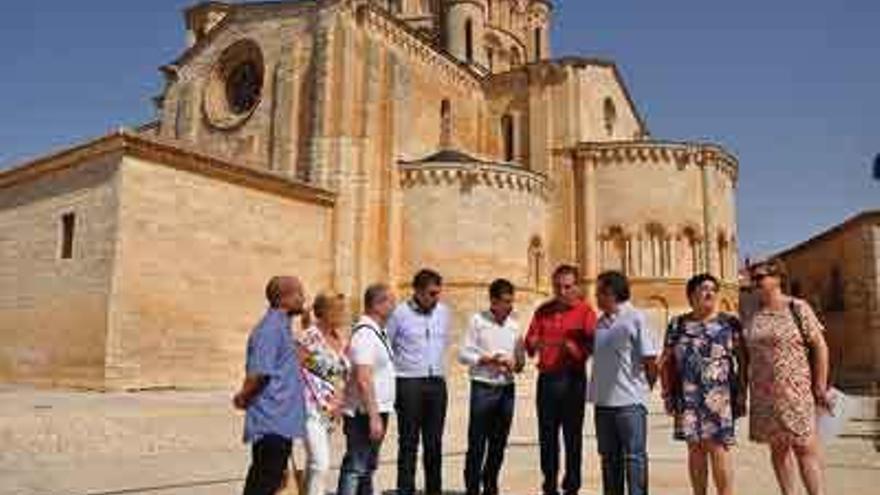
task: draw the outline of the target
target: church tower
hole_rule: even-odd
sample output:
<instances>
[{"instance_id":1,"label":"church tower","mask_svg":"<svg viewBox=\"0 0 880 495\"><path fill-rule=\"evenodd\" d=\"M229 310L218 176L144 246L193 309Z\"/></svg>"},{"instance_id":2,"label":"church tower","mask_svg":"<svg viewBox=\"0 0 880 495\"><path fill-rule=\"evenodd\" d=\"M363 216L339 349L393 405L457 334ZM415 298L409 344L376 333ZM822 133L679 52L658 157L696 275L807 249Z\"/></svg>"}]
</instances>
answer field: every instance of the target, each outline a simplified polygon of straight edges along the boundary
<instances>
[{"instance_id":1,"label":"church tower","mask_svg":"<svg viewBox=\"0 0 880 495\"><path fill-rule=\"evenodd\" d=\"M552 4L547 0L530 0L526 14L525 21L525 43L529 48L529 56L526 58L530 61L537 61L546 60L550 58L549 36L551 28Z\"/></svg>"},{"instance_id":2,"label":"church tower","mask_svg":"<svg viewBox=\"0 0 880 495\"><path fill-rule=\"evenodd\" d=\"M450 0L446 2L444 13L444 47L446 51L459 60L470 65L481 72L489 72L485 48L485 29L489 0Z\"/></svg>"}]
</instances>

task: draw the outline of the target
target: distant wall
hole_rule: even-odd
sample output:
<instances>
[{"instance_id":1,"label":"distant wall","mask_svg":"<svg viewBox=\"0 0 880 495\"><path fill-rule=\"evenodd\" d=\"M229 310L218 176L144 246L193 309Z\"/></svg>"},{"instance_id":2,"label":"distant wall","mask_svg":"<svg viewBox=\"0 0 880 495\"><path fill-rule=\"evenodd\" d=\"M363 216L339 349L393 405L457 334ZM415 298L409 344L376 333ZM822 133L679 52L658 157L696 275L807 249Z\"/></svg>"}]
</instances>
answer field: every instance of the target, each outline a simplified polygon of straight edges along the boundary
<instances>
[{"instance_id":1,"label":"distant wall","mask_svg":"<svg viewBox=\"0 0 880 495\"><path fill-rule=\"evenodd\" d=\"M880 380L880 275L880 216L875 215L847 225L837 231L785 253L781 257L785 265L791 291L810 302L826 326L834 376L838 381L862 385Z\"/></svg>"}]
</instances>

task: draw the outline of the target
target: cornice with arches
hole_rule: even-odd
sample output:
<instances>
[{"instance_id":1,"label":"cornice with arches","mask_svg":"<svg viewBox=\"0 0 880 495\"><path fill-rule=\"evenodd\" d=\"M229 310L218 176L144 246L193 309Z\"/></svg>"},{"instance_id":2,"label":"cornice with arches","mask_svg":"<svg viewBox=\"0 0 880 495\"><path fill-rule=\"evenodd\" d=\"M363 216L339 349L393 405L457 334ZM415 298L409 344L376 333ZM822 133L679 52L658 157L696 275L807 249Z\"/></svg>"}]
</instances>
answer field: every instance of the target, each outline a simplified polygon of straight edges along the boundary
<instances>
[{"instance_id":1,"label":"cornice with arches","mask_svg":"<svg viewBox=\"0 0 880 495\"><path fill-rule=\"evenodd\" d=\"M650 163L671 164L682 170L689 166L711 167L725 174L734 184L738 177L738 161L734 156L718 145L705 143L686 143L659 141L612 141L610 142L600 142L582 143L569 150L575 158L589 161L597 165L610 166L637 163Z\"/></svg>"},{"instance_id":2,"label":"cornice with arches","mask_svg":"<svg viewBox=\"0 0 880 495\"><path fill-rule=\"evenodd\" d=\"M456 185L466 189L480 186L517 191L535 195L543 199L547 198L550 186L546 176L528 170L501 164L483 163L400 163L400 188L407 189L422 186L445 186Z\"/></svg>"},{"instance_id":3,"label":"cornice with arches","mask_svg":"<svg viewBox=\"0 0 880 495\"><path fill-rule=\"evenodd\" d=\"M634 224L613 223L600 228L598 234L599 240L612 240L617 239L634 240L643 239L655 235L664 240L674 240L679 241L691 239L695 242L705 242L705 237L702 233L702 228L695 222L678 222L671 225L660 221L650 220ZM732 244L735 242L735 237L727 235L723 229L717 229L718 235L723 235L726 240Z\"/></svg>"}]
</instances>

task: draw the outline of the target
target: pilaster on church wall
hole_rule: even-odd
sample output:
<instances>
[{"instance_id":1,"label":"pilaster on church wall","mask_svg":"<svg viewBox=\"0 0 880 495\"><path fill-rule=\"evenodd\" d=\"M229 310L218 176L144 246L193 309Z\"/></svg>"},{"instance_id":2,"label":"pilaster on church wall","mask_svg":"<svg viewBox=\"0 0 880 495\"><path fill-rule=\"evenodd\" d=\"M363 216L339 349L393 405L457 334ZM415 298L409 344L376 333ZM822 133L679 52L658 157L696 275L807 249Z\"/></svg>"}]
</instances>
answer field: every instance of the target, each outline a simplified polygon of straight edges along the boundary
<instances>
[{"instance_id":1,"label":"pilaster on church wall","mask_svg":"<svg viewBox=\"0 0 880 495\"><path fill-rule=\"evenodd\" d=\"M363 247L364 223L367 219L366 189L368 177L368 168L374 161L375 136L378 130L377 114L379 105L382 56L379 44L368 36L361 34L359 43L355 45L359 52L353 57L359 67L360 81L356 82L362 95L353 106L353 113L357 114L356 121L361 128L353 129L357 144L346 151L351 159L343 164L347 167L341 172L337 190L339 194L336 211L336 261L335 278L337 289L346 294L355 294L359 292L365 263Z\"/></svg>"},{"instance_id":2,"label":"pilaster on church wall","mask_svg":"<svg viewBox=\"0 0 880 495\"><path fill-rule=\"evenodd\" d=\"M400 187L400 170L396 163L404 143L408 137L408 131L410 127L411 105L411 85L409 70L406 65L398 63L394 67L391 95L393 108L392 112L393 122L393 139L391 143L391 156L392 164L388 169L389 178L388 189L388 205L385 212L387 216L387 263L384 269L387 279L394 285L405 278L402 273L403 253L402 216L402 195Z\"/></svg>"},{"instance_id":3,"label":"pilaster on church wall","mask_svg":"<svg viewBox=\"0 0 880 495\"><path fill-rule=\"evenodd\" d=\"M298 130L299 89L301 81L299 76L302 72L301 64L302 60L296 55L299 45L292 35L282 36L280 52L273 71L272 94L273 114L271 130L271 137L269 141L270 151L269 157L270 169L291 177L295 177L297 160Z\"/></svg>"},{"instance_id":4,"label":"pilaster on church wall","mask_svg":"<svg viewBox=\"0 0 880 495\"><path fill-rule=\"evenodd\" d=\"M312 96L311 107L309 116L311 136L309 141L308 160L308 180L314 184L326 187L330 178L330 158L329 154L330 148L327 138L331 122L333 101L332 97L334 61L335 17L331 11L321 9L313 34L313 39L311 69Z\"/></svg>"}]
</instances>

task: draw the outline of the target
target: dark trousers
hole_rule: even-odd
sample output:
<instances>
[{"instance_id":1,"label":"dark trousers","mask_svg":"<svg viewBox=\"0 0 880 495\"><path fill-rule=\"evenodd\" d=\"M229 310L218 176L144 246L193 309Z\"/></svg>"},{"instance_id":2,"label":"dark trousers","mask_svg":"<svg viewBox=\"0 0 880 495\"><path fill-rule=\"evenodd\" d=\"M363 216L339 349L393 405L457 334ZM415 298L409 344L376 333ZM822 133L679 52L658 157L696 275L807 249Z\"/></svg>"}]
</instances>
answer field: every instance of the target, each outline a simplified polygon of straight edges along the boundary
<instances>
[{"instance_id":1,"label":"dark trousers","mask_svg":"<svg viewBox=\"0 0 880 495\"><path fill-rule=\"evenodd\" d=\"M471 385L468 436L468 447L466 456L464 476L467 495L479 495L481 486L483 495L498 495L498 479L503 461L514 412L515 400L515 388L513 384L498 386L472 381Z\"/></svg>"},{"instance_id":2,"label":"dark trousers","mask_svg":"<svg viewBox=\"0 0 880 495\"><path fill-rule=\"evenodd\" d=\"M419 440L422 440L425 484L425 494L430 495L440 495L442 491L442 441L447 405L447 391L445 379L437 377L430 378L397 378L396 406L399 436L398 440L397 495L413 495L415 491L415 475Z\"/></svg>"},{"instance_id":3,"label":"dark trousers","mask_svg":"<svg viewBox=\"0 0 880 495\"><path fill-rule=\"evenodd\" d=\"M565 473L562 484L563 492L567 495L574 495L581 489L582 440L586 393L586 375L583 370L552 373L541 373L538 378L537 393L537 408L539 428L540 460L543 477L543 495L554 495L558 494L559 450L559 435L561 430L565 448Z\"/></svg>"},{"instance_id":4,"label":"dark trousers","mask_svg":"<svg viewBox=\"0 0 880 495\"><path fill-rule=\"evenodd\" d=\"M353 417L344 417L344 433L346 437L346 449L340 469L337 495L373 495L373 476L378 466L379 451L381 446L381 441L377 442L370 439L369 415L359 414ZM387 428L388 415L382 414L383 423Z\"/></svg>"},{"instance_id":5,"label":"dark trousers","mask_svg":"<svg viewBox=\"0 0 880 495\"><path fill-rule=\"evenodd\" d=\"M252 460L247 476L243 495L274 495L282 486L292 448L292 440L278 435L267 435L252 444Z\"/></svg>"},{"instance_id":6,"label":"dark trousers","mask_svg":"<svg viewBox=\"0 0 880 495\"><path fill-rule=\"evenodd\" d=\"M603 495L648 495L648 472L646 448L647 424L647 409L641 405L619 407L595 407L595 418L598 447L602 465ZM623 492L626 481L627 491Z\"/></svg>"}]
</instances>

